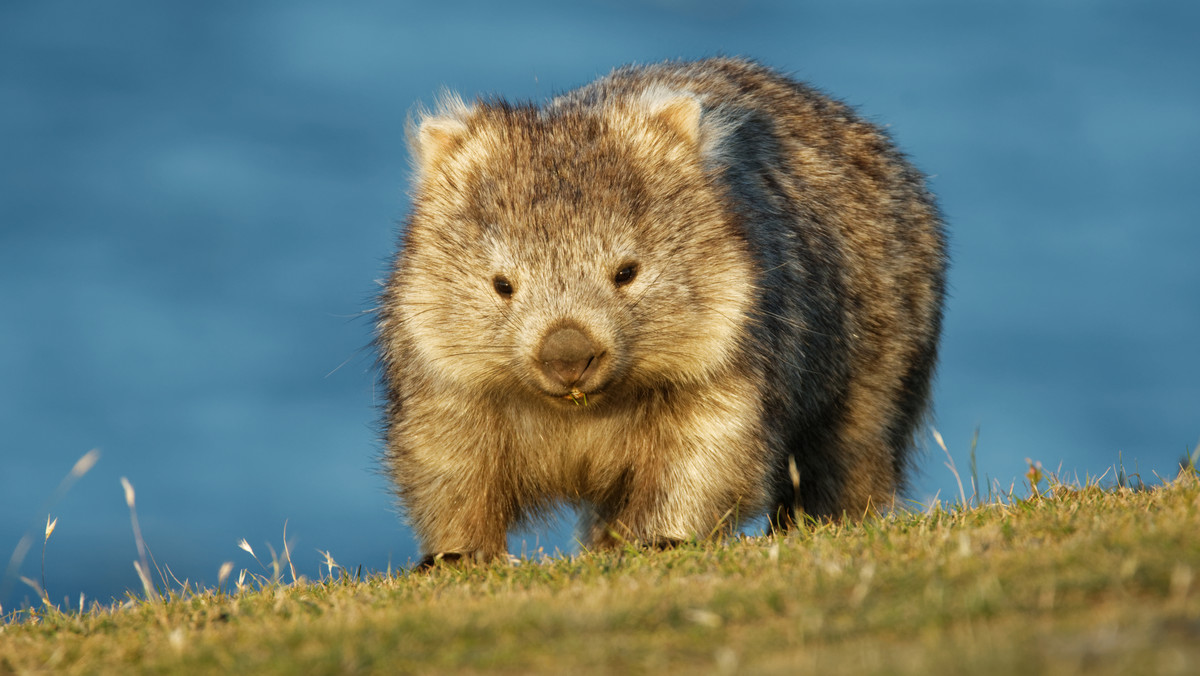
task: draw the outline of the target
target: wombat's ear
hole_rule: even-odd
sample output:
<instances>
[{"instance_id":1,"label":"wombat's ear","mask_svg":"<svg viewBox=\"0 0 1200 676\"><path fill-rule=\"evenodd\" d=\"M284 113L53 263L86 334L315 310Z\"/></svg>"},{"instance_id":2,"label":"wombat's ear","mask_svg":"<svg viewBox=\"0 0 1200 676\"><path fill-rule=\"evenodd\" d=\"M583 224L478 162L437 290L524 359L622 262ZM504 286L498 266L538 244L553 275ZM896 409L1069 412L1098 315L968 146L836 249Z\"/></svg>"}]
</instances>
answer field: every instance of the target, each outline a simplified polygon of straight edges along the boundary
<instances>
[{"instance_id":1,"label":"wombat's ear","mask_svg":"<svg viewBox=\"0 0 1200 676\"><path fill-rule=\"evenodd\" d=\"M701 116L702 108L699 100L691 93L675 91L652 91L647 93L643 101L651 118L659 121L691 143L698 143L701 132Z\"/></svg>"},{"instance_id":2,"label":"wombat's ear","mask_svg":"<svg viewBox=\"0 0 1200 676\"><path fill-rule=\"evenodd\" d=\"M458 147L469 131L465 120L471 111L456 95L444 93L436 114L423 111L408 126L408 135L410 150L416 169L420 175L427 175Z\"/></svg>"},{"instance_id":3,"label":"wombat's ear","mask_svg":"<svg viewBox=\"0 0 1200 676\"><path fill-rule=\"evenodd\" d=\"M418 126L415 141L415 153L417 160L423 171L435 165L455 148L463 137L468 133L467 125L460 120L436 117L423 120Z\"/></svg>"}]
</instances>

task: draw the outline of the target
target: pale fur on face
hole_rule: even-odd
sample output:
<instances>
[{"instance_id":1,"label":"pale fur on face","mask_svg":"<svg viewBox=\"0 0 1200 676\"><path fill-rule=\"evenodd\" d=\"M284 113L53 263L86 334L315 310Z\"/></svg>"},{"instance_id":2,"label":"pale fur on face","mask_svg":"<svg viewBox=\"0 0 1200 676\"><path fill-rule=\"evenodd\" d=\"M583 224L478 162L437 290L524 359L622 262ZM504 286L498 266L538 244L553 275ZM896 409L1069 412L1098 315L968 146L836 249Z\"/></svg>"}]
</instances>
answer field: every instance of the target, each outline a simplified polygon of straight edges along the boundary
<instances>
[{"instance_id":1,"label":"pale fur on face","mask_svg":"<svg viewBox=\"0 0 1200 676\"><path fill-rule=\"evenodd\" d=\"M410 129L416 168L415 192L419 205L412 224L414 243L447 250L437 255L411 257L413 272L401 296L416 351L442 377L469 387L495 383L510 386L515 379L534 386L529 363L538 341L556 322L579 321L599 343L612 348L617 374L647 385L667 378L679 384L699 384L729 365L752 289L719 281L751 277L746 253L737 249L704 261L675 260L639 243L642 233L664 225L638 223L621 213L620 205L607 204L591 213L568 213L589 206L563 202L555 238L538 243L519 234L525 223L469 223L461 213L474 196L460 185L462 179L498 165L501 169L492 189L505 194L505 182L525 179L503 173L510 154L522 151L501 120L463 102L456 94L443 94L436 112L421 112ZM719 131L703 128L701 103L695 95L657 88L630 103L609 106L600 112L602 129L618 152L640 157L648 173L663 165L690 169L679 182L693 191L703 183L702 143L710 143ZM609 281L612 271L625 260L639 260L640 269L636 280L617 297ZM657 295L686 301L673 312L637 316L641 297ZM518 290L511 301L500 300L492 288L493 273L512 279ZM535 142L555 144L554 120L542 115L548 134ZM722 237L706 226L690 237ZM661 214L679 222L687 228L686 214ZM713 195L701 195L709 209L715 211ZM696 269L717 282L694 278ZM449 232L470 242L446 238ZM438 237L425 237L426 231L437 231ZM679 190L674 184L657 190ZM439 269L424 269L431 262Z\"/></svg>"}]
</instances>

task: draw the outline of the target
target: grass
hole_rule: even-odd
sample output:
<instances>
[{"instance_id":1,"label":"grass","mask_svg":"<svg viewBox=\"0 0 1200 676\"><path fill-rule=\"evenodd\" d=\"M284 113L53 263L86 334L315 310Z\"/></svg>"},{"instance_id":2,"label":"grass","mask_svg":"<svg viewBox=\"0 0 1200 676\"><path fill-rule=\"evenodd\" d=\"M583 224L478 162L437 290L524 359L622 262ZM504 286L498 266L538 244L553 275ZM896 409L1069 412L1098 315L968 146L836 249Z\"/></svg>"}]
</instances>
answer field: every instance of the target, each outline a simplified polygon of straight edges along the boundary
<instances>
[{"instance_id":1,"label":"grass","mask_svg":"<svg viewBox=\"0 0 1200 676\"><path fill-rule=\"evenodd\" d=\"M1198 673L1200 661L1200 485L1193 467L1152 489L1062 484L1030 463L1031 494L933 506L920 512L897 512L855 525L813 524L788 537L741 537L725 542L695 542L665 552L623 551L465 568L441 568L425 574L347 572L329 558L320 580L287 579L288 563L273 556L267 576L240 571L228 589L196 589L182 583L79 613L46 603L12 614L0 626L0 675L31 673L441 673L446 671L516 673L1006 673Z\"/></svg>"}]
</instances>

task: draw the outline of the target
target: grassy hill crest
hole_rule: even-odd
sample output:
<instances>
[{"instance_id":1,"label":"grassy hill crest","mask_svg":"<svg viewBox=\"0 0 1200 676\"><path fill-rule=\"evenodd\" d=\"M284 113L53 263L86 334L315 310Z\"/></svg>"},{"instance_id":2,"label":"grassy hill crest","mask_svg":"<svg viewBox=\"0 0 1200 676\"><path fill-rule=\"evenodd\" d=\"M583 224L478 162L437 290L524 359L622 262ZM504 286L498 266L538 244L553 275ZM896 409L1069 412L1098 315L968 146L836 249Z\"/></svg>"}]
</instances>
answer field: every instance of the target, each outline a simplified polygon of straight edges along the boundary
<instances>
[{"instance_id":1,"label":"grassy hill crest","mask_svg":"<svg viewBox=\"0 0 1200 676\"><path fill-rule=\"evenodd\" d=\"M331 559L322 580L289 577L286 558L264 566L265 575L242 571L221 589L197 589L180 583L114 604L73 611L46 603L8 615L0 625L0 675L32 673L338 673L541 672L560 673L907 673L1198 673L1200 662L1200 484L1193 469L1155 488L1109 487L1051 483L1021 499L1012 494L977 506L937 504L920 512L899 511L857 524L813 524L787 537L739 537L723 542L697 541L662 553L630 549L467 568L443 568L425 573L346 571Z\"/></svg>"}]
</instances>

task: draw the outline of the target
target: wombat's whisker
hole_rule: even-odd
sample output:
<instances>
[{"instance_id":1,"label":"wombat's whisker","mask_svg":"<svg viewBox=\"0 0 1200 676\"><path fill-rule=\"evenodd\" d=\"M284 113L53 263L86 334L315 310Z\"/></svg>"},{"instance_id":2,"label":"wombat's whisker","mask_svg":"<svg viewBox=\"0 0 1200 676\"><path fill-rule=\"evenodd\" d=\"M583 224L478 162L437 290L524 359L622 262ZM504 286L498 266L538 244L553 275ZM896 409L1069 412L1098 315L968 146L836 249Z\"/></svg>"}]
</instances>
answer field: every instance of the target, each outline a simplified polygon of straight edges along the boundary
<instances>
[{"instance_id":1,"label":"wombat's whisker","mask_svg":"<svg viewBox=\"0 0 1200 676\"><path fill-rule=\"evenodd\" d=\"M376 314L379 309L378 307L374 307L366 309L354 313L346 314L330 314L329 316L337 318L352 319L360 318L361 317Z\"/></svg>"},{"instance_id":2,"label":"wombat's whisker","mask_svg":"<svg viewBox=\"0 0 1200 676\"><path fill-rule=\"evenodd\" d=\"M355 355L351 355L344 360L323 377L328 378L331 376L343 367L353 359Z\"/></svg>"},{"instance_id":3,"label":"wombat's whisker","mask_svg":"<svg viewBox=\"0 0 1200 676\"><path fill-rule=\"evenodd\" d=\"M800 331L806 333L829 338L836 338L839 336L825 332L815 330L801 322L779 314L760 309L757 314L779 320L785 322L788 326ZM760 320L755 319L754 320L757 324Z\"/></svg>"},{"instance_id":4,"label":"wombat's whisker","mask_svg":"<svg viewBox=\"0 0 1200 676\"><path fill-rule=\"evenodd\" d=\"M429 312L434 312L439 310L440 308L435 305L431 305L422 310L412 313L406 318L410 321L416 320L424 315Z\"/></svg>"},{"instance_id":5,"label":"wombat's whisker","mask_svg":"<svg viewBox=\"0 0 1200 676\"><path fill-rule=\"evenodd\" d=\"M785 261L773 267L766 268L761 271L761 275L765 275L771 272L782 269L789 265L789 263Z\"/></svg>"},{"instance_id":6,"label":"wombat's whisker","mask_svg":"<svg viewBox=\"0 0 1200 676\"><path fill-rule=\"evenodd\" d=\"M630 311L635 309L652 289L665 272L665 270L659 272L646 286L646 287L629 306Z\"/></svg>"},{"instance_id":7,"label":"wombat's whisker","mask_svg":"<svg viewBox=\"0 0 1200 676\"><path fill-rule=\"evenodd\" d=\"M465 351L448 353L443 356L448 357L457 357L470 356L489 357L498 354L503 354L503 351L493 351L471 350L469 351Z\"/></svg>"}]
</instances>

